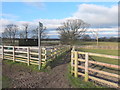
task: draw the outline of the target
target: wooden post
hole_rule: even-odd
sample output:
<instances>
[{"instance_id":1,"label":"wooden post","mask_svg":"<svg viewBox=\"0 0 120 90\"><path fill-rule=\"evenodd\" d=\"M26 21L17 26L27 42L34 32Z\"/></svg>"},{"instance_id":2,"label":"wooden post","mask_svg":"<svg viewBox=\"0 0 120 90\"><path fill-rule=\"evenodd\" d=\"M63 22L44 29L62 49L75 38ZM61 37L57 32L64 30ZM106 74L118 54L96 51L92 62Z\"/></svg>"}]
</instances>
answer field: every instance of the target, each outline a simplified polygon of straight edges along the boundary
<instances>
[{"instance_id":1,"label":"wooden post","mask_svg":"<svg viewBox=\"0 0 120 90\"><path fill-rule=\"evenodd\" d=\"M30 64L30 48L28 46L27 51L27 63L29 67Z\"/></svg>"},{"instance_id":2,"label":"wooden post","mask_svg":"<svg viewBox=\"0 0 120 90\"><path fill-rule=\"evenodd\" d=\"M84 78L87 83L88 80L88 59L89 61L88 53L86 53L85 56L85 78Z\"/></svg>"},{"instance_id":3,"label":"wooden post","mask_svg":"<svg viewBox=\"0 0 120 90\"><path fill-rule=\"evenodd\" d=\"M15 62L15 46L13 46L13 62Z\"/></svg>"},{"instance_id":4,"label":"wooden post","mask_svg":"<svg viewBox=\"0 0 120 90\"><path fill-rule=\"evenodd\" d=\"M71 74L73 74L72 70L73 72L73 53L75 52L71 51Z\"/></svg>"},{"instance_id":5,"label":"wooden post","mask_svg":"<svg viewBox=\"0 0 120 90\"><path fill-rule=\"evenodd\" d=\"M45 63L47 60L47 51L45 47Z\"/></svg>"},{"instance_id":6,"label":"wooden post","mask_svg":"<svg viewBox=\"0 0 120 90\"><path fill-rule=\"evenodd\" d=\"M73 46L72 50L75 51L75 46Z\"/></svg>"},{"instance_id":7,"label":"wooden post","mask_svg":"<svg viewBox=\"0 0 120 90\"><path fill-rule=\"evenodd\" d=\"M75 51L75 69L74 76L77 77L78 77L78 53L79 52Z\"/></svg>"},{"instance_id":8,"label":"wooden post","mask_svg":"<svg viewBox=\"0 0 120 90\"><path fill-rule=\"evenodd\" d=\"M55 52L54 50L54 58L56 58L56 48L54 48Z\"/></svg>"},{"instance_id":9,"label":"wooden post","mask_svg":"<svg viewBox=\"0 0 120 90\"><path fill-rule=\"evenodd\" d=\"M53 49L51 49L51 58L53 55Z\"/></svg>"},{"instance_id":10,"label":"wooden post","mask_svg":"<svg viewBox=\"0 0 120 90\"><path fill-rule=\"evenodd\" d=\"M2 58L4 61L4 46L2 46Z\"/></svg>"}]
</instances>

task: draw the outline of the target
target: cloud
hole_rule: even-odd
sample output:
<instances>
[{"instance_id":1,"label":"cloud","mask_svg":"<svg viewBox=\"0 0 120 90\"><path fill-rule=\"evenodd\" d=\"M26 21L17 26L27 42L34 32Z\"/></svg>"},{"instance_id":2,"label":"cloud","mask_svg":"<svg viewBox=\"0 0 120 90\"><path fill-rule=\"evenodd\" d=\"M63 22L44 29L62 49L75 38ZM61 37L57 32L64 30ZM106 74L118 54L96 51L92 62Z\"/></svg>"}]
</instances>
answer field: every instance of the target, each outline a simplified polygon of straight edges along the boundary
<instances>
[{"instance_id":1,"label":"cloud","mask_svg":"<svg viewBox=\"0 0 120 90\"><path fill-rule=\"evenodd\" d=\"M117 25L118 17L118 8L117 6L113 6L109 7L99 5L89 4L81 4L79 5L78 6L78 10L75 12L74 12L72 17L69 17L61 19L38 19L31 21L17 21L13 19L7 18L2 18L0 21L0 29L1 29L0 33L4 31L3 30L2 26L4 27L5 25L13 23L14 24L18 24L16 25L20 26L20 30L22 30L22 25L25 23L27 23L33 28L37 26L39 21L43 23L44 26L46 26L46 28L50 30L48 33L48 35L52 36L53 35L57 35L59 34L55 31L57 27L61 26L61 22L62 23L68 19L81 19L90 24L94 26L104 26L104 28L100 28L99 31L118 31ZM3 14L4 17L13 17L14 19L14 15L8 14ZM95 28L91 28L87 31L94 30L92 29L97 30L99 29L97 28L93 27ZM107 36L107 34L111 35L115 35L115 33L106 33ZM103 34L105 34L104 32Z\"/></svg>"},{"instance_id":2,"label":"cloud","mask_svg":"<svg viewBox=\"0 0 120 90\"><path fill-rule=\"evenodd\" d=\"M78 4L78 9L73 15L73 16L81 19L87 22L92 25L96 26L97 24L97 26L100 25L102 26L103 25L107 27L112 26L117 26L118 21L117 23L118 17L118 6L114 6L108 7L100 5L90 4L80 4L79 6Z\"/></svg>"},{"instance_id":3,"label":"cloud","mask_svg":"<svg viewBox=\"0 0 120 90\"><path fill-rule=\"evenodd\" d=\"M35 7L39 9L44 9L45 8L45 4L42 2L37 2L33 1L35 2L24 2L25 4Z\"/></svg>"},{"instance_id":4,"label":"cloud","mask_svg":"<svg viewBox=\"0 0 120 90\"><path fill-rule=\"evenodd\" d=\"M20 17L12 14L1 13L0 16L2 18L10 20L16 20Z\"/></svg>"}]
</instances>

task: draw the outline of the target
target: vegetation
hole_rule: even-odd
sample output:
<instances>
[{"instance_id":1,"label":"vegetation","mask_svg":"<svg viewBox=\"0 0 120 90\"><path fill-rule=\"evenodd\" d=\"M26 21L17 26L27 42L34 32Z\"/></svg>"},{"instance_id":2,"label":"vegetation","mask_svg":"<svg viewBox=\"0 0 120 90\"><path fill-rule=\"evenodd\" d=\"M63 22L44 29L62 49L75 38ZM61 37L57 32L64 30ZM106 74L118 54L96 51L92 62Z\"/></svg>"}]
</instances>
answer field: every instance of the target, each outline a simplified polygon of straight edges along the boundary
<instances>
[{"instance_id":1,"label":"vegetation","mask_svg":"<svg viewBox=\"0 0 120 90\"><path fill-rule=\"evenodd\" d=\"M32 27L27 23L25 23L23 24L21 30L18 29L22 26L19 26L18 26L14 24L9 24L5 26L5 29L3 33L2 34L2 38L5 39L3 38L8 39L9 39L9 45L15 45L16 41L15 43L15 39L19 39L17 38L23 39L27 41L29 39L27 38L32 39L37 39L38 37L38 30L39 32L38 28L40 28L40 36L42 39L46 37L47 39L46 31L45 33L46 29L46 26L45 28L41 22L40 24L41 26L40 27L38 26L34 28L30 28ZM4 41L3 44L5 44Z\"/></svg>"},{"instance_id":2,"label":"vegetation","mask_svg":"<svg viewBox=\"0 0 120 90\"><path fill-rule=\"evenodd\" d=\"M40 70L38 70L38 66L37 65L33 65L33 64L29 66L26 64L25 63L21 63L21 62L14 62L10 60L4 60L4 63L9 64L12 66L12 65L21 66L27 69L31 69L32 71L40 71ZM42 71L42 70L41 70ZM43 71L44 71L44 70Z\"/></svg>"},{"instance_id":3,"label":"vegetation","mask_svg":"<svg viewBox=\"0 0 120 90\"><path fill-rule=\"evenodd\" d=\"M74 44L86 31L89 26L88 24L83 21L79 19L70 19L68 20L62 24L63 25L57 28L57 29L60 35L60 37L61 43L68 44Z\"/></svg>"},{"instance_id":4,"label":"vegetation","mask_svg":"<svg viewBox=\"0 0 120 90\"><path fill-rule=\"evenodd\" d=\"M118 56L118 50L112 50L98 49L87 49L81 48L78 50L82 51L89 52L102 54L111 55ZM119 63L118 64L118 59L113 59L101 57L91 56L92 59L98 61L111 64L115 64L118 65Z\"/></svg>"},{"instance_id":5,"label":"vegetation","mask_svg":"<svg viewBox=\"0 0 120 90\"><path fill-rule=\"evenodd\" d=\"M76 78L75 77L71 75L70 70L70 64L68 64L68 70L67 75L66 75L72 86L76 88L104 88L106 87L96 85L95 83L88 81L89 82L85 82L83 78L78 78L80 77Z\"/></svg>"},{"instance_id":6,"label":"vegetation","mask_svg":"<svg viewBox=\"0 0 120 90\"><path fill-rule=\"evenodd\" d=\"M2 88L9 88L10 86L11 81L10 78L9 78L6 76L2 76Z\"/></svg>"},{"instance_id":7,"label":"vegetation","mask_svg":"<svg viewBox=\"0 0 120 90\"><path fill-rule=\"evenodd\" d=\"M100 42L99 41L98 46L114 46L118 47L118 44L120 44L119 42ZM82 41L80 41L75 43L77 44L75 45L97 45L97 42L95 41L90 41L92 42L88 41L90 42L87 41L82 42L84 41L80 42Z\"/></svg>"}]
</instances>

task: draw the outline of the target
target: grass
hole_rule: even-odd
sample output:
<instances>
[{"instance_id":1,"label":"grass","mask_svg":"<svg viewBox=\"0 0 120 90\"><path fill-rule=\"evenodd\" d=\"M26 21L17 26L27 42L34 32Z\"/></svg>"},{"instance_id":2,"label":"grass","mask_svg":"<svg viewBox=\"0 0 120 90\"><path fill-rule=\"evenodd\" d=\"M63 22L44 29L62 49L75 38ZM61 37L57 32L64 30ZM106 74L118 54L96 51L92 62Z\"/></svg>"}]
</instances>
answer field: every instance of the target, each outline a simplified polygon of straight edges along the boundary
<instances>
[{"instance_id":1,"label":"grass","mask_svg":"<svg viewBox=\"0 0 120 90\"><path fill-rule=\"evenodd\" d=\"M119 55L118 50L112 50L108 49L110 50L102 49L87 49L81 48L78 50L89 52L96 53L109 55L118 56Z\"/></svg>"},{"instance_id":2,"label":"grass","mask_svg":"<svg viewBox=\"0 0 120 90\"><path fill-rule=\"evenodd\" d=\"M89 81L87 82L83 81L85 80L81 78L80 77L76 78L75 77L71 75L70 70L70 64L68 64L68 71L66 75L71 85L75 88L107 88L105 87L96 85L95 83Z\"/></svg>"},{"instance_id":3,"label":"grass","mask_svg":"<svg viewBox=\"0 0 120 90\"><path fill-rule=\"evenodd\" d=\"M21 66L28 69L31 69L33 71L41 71L39 70L38 70L38 66L36 65L29 65L29 66L25 63L18 62L14 62L10 60L4 60L3 62L7 64L19 66Z\"/></svg>"},{"instance_id":4,"label":"grass","mask_svg":"<svg viewBox=\"0 0 120 90\"><path fill-rule=\"evenodd\" d=\"M112 50L98 49L87 49L81 48L77 50L88 52L96 53L100 54L104 54L109 55L118 56L118 51L116 50ZM120 65L118 62L118 59L114 59L101 57L91 56L92 59L97 61L111 64Z\"/></svg>"},{"instance_id":5,"label":"grass","mask_svg":"<svg viewBox=\"0 0 120 90\"><path fill-rule=\"evenodd\" d=\"M99 42L98 45L101 46L118 46L119 42ZM76 45L97 45L97 43L95 42L77 42Z\"/></svg>"},{"instance_id":6,"label":"grass","mask_svg":"<svg viewBox=\"0 0 120 90\"><path fill-rule=\"evenodd\" d=\"M9 88L10 86L11 80L6 76L2 76L2 88Z\"/></svg>"}]
</instances>

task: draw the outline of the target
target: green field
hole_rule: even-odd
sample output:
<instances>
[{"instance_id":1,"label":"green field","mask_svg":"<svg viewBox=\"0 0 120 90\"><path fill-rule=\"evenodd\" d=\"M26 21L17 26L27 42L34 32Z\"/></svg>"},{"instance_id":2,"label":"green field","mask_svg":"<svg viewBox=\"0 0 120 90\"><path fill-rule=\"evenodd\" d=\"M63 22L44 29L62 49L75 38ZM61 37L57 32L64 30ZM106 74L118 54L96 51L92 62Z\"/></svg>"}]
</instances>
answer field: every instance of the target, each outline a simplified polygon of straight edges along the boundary
<instances>
[{"instance_id":1,"label":"green field","mask_svg":"<svg viewBox=\"0 0 120 90\"><path fill-rule=\"evenodd\" d=\"M90 52L94 53L103 54L109 55L118 56L118 50L112 50L98 49L87 49L81 48L77 50L81 51ZM114 59L106 58L101 57L91 56L92 59L97 61L111 64L115 64L118 65L118 59ZM119 65L120 65L120 64L119 63Z\"/></svg>"},{"instance_id":2,"label":"green field","mask_svg":"<svg viewBox=\"0 0 120 90\"><path fill-rule=\"evenodd\" d=\"M98 45L101 46L118 46L119 43L117 42L99 42ZM97 43L95 42L77 42L76 45L97 45Z\"/></svg>"},{"instance_id":3,"label":"green field","mask_svg":"<svg viewBox=\"0 0 120 90\"><path fill-rule=\"evenodd\" d=\"M102 54L111 55L115 56L119 56L118 51L119 50L112 50L100 49L88 49L80 48L79 50L87 52L97 53Z\"/></svg>"}]
</instances>

